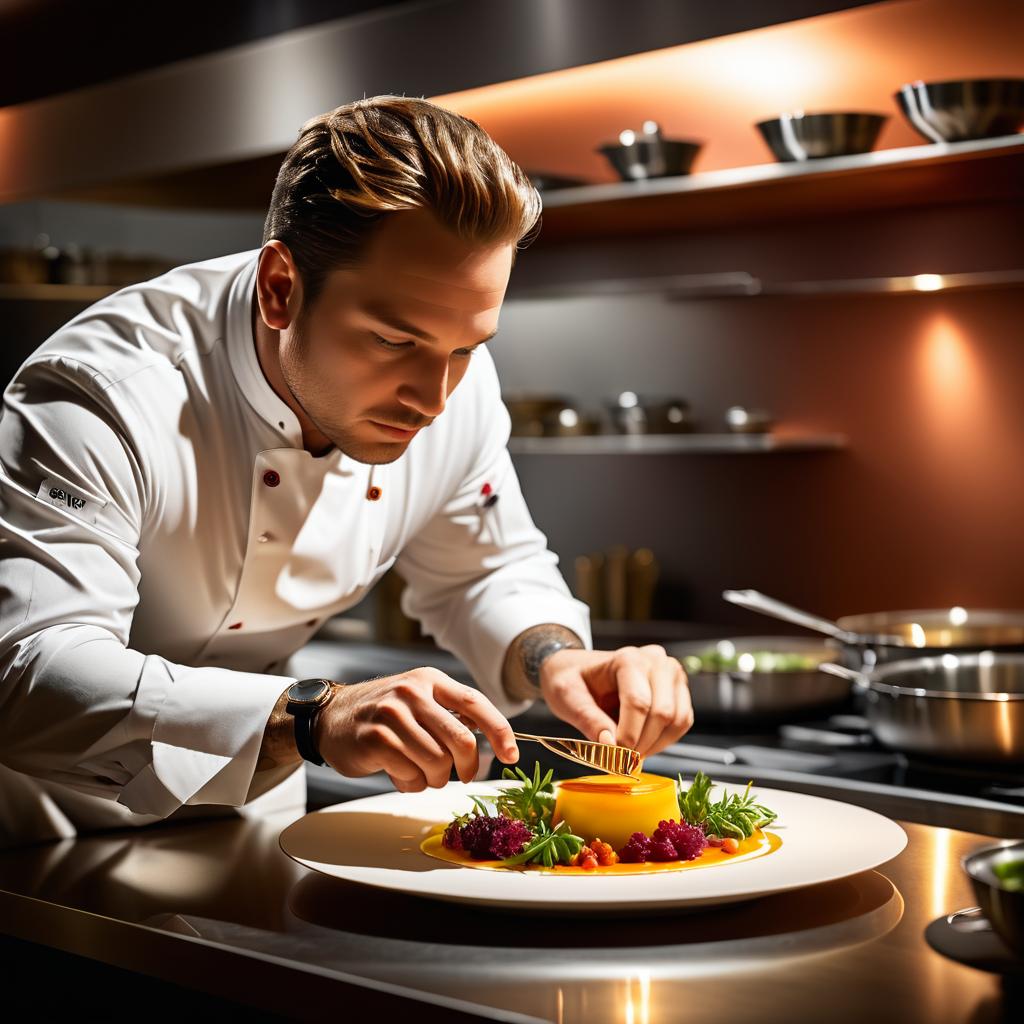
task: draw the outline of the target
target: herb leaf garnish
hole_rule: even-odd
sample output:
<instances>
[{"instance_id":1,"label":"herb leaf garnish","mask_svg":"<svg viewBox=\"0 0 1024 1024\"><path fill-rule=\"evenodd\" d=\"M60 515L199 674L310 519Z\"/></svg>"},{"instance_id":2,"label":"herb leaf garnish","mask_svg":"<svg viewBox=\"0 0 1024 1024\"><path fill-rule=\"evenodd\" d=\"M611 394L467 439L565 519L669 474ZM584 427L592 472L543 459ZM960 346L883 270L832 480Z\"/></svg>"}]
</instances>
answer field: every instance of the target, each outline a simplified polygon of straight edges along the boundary
<instances>
[{"instance_id":1,"label":"herb leaf garnish","mask_svg":"<svg viewBox=\"0 0 1024 1024\"><path fill-rule=\"evenodd\" d=\"M726 793L717 801L711 801L710 796L713 783L706 774L698 770L691 785L687 789L680 774L678 778L678 801L680 813L688 824L701 826L707 834L713 834L725 838L747 839L751 837L756 829L765 827L776 820L777 812L755 802L751 793L752 780L748 784L743 795Z\"/></svg>"},{"instance_id":2,"label":"herb leaf garnish","mask_svg":"<svg viewBox=\"0 0 1024 1024\"><path fill-rule=\"evenodd\" d=\"M549 868L557 864L569 864L575 856L584 846L584 839L571 833L565 821L561 821L552 829L542 822L537 826L534 838L519 854L501 861L502 865L508 867L531 863L540 863Z\"/></svg>"}]
</instances>

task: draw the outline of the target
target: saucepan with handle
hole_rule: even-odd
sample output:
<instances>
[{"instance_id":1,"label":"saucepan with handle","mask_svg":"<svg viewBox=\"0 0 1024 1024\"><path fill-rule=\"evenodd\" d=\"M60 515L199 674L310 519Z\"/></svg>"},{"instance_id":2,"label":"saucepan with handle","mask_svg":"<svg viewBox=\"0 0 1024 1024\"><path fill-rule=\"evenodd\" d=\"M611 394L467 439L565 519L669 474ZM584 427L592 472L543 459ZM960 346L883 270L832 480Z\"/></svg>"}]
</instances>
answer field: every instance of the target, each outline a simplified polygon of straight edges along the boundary
<instances>
[{"instance_id":1,"label":"saucepan with handle","mask_svg":"<svg viewBox=\"0 0 1024 1024\"><path fill-rule=\"evenodd\" d=\"M931 657L912 657L858 670L834 663L821 663L820 670L848 680L865 697L865 715L876 738L885 746L908 754L937 759L1001 765L1024 763L1024 654L986 651L963 654L948 653Z\"/></svg>"},{"instance_id":2,"label":"saucepan with handle","mask_svg":"<svg viewBox=\"0 0 1024 1024\"><path fill-rule=\"evenodd\" d=\"M722 594L725 600L742 607L825 634L839 641L842 646L840 662L853 670L913 657L940 656L947 653L962 654L993 650L999 653L1024 652L1024 611L1012 610L973 609L956 606L950 608L884 612L844 616L834 621L806 612L754 590L727 590Z\"/></svg>"}]
</instances>

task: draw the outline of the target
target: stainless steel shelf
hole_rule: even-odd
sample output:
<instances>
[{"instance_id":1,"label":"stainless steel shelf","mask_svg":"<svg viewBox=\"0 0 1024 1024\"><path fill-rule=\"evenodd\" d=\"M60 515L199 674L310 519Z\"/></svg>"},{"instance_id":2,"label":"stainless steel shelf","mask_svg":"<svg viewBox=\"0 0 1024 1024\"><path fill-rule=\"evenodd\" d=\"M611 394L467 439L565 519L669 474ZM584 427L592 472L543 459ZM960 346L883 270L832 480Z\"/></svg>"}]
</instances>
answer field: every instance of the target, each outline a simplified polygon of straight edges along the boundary
<instances>
[{"instance_id":1,"label":"stainless steel shelf","mask_svg":"<svg viewBox=\"0 0 1024 1024\"><path fill-rule=\"evenodd\" d=\"M619 236L641 237L697 228L733 227L747 223L833 216L849 216L862 211L967 202L1018 201L1024 194L1024 134L999 138L886 149L863 154L792 163L769 163L635 182L602 183L552 191L544 195L544 230L536 245Z\"/></svg>"},{"instance_id":2,"label":"stainless steel shelf","mask_svg":"<svg viewBox=\"0 0 1024 1024\"><path fill-rule=\"evenodd\" d=\"M766 163L679 176L656 178L633 182L618 182L587 185L546 192L544 196L545 210L606 202L652 195L683 195L795 179L812 179L833 174L887 169L914 164L948 162L976 158L986 154L1018 151L1024 153L1024 134L952 143L929 143L917 146L876 150L868 153L803 161Z\"/></svg>"},{"instance_id":3,"label":"stainless steel shelf","mask_svg":"<svg viewBox=\"0 0 1024 1024\"><path fill-rule=\"evenodd\" d=\"M794 452L836 451L846 447L847 439L842 434L794 435L778 434L728 434L694 433L693 434L593 435L570 437L511 437L508 450L515 455L686 454L724 454L735 453L760 454Z\"/></svg>"},{"instance_id":4,"label":"stainless steel shelf","mask_svg":"<svg viewBox=\"0 0 1024 1024\"><path fill-rule=\"evenodd\" d=\"M510 289L507 299L554 299L572 297L659 294L676 301L730 297L752 298L774 296L821 296L924 293L1019 287L1024 286L1024 267L999 270L936 274L895 275L882 277L793 281L766 281L743 271L702 274L683 274L633 278L599 279Z\"/></svg>"}]
</instances>

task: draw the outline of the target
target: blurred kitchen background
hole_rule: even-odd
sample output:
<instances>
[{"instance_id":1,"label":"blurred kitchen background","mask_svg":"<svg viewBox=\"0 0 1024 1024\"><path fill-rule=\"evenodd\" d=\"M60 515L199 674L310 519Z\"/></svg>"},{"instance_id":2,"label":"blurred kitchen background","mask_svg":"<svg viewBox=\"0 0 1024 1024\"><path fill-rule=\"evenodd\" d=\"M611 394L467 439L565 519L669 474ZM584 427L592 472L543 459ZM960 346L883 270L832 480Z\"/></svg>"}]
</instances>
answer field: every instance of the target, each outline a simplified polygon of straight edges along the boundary
<instances>
[{"instance_id":1,"label":"blurred kitchen background","mask_svg":"<svg viewBox=\"0 0 1024 1024\"><path fill-rule=\"evenodd\" d=\"M264 212L279 162L306 118L367 94L423 95L479 121L534 178L546 198L543 233L518 259L493 352L514 422L513 457L529 504L574 591L592 605L597 645L781 629L721 599L723 588L755 588L831 617L889 608L1022 607L1024 488L1018 478L1024 443L1024 147L1021 91L1007 84L1003 120L942 119L926 89L906 89L909 114L895 96L908 83L1024 78L1024 6L1016 0L893 0L871 3L782 0L735 4L636 0L485 0L179 3L156 34L127 0L86 4L0 0L0 37L20 40L0 65L0 372L4 381L55 328L107 292L180 264L260 246ZM403 643L421 639L396 607L402 581L388 577L371 597L325 628L328 635ZM798 137L810 119L783 119L780 138L789 158L824 144L824 158L778 159L756 123L803 111L880 114L885 120L829 120L824 137ZM670 160L693 156L690 175Z\"/></svg>"}]
</instances>

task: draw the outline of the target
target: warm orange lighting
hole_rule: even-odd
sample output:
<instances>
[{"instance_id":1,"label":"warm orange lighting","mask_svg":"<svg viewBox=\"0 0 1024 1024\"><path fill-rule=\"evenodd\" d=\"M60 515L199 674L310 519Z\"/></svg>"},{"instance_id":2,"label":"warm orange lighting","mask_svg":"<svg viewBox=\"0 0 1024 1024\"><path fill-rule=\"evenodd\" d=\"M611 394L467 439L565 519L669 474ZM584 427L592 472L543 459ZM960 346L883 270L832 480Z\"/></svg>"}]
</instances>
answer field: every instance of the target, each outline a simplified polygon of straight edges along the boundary
<instances>
[{"instance_id":1,"label":"warm orange lighting","mask_svg":"<svg viewBox=\"0 0 1024 1024\"><path fill-rule=\"evenodd\" d=\"M958 324L945 314L938 314L927 322L920 356L925 388L936 413L947 422L975 411L980 397L980 384L975 355L967 338Z\"/></svg>"},{"instance_id":2,"label":"warm orange lighting","mask_svg":"<svg viewBox=\"0 0 1024 1024\"><path fill-rule=\"evenodd\" d=\"M627 978L624 1005L623 1024L650 1024L650 974L644 971L635 978Z\"/></svg>"},{"instance_id":3,"label":"warm orange lighting","mask_svg":"<svg viewBox=\"0 0 1024 1024\"><path fill-rule=\"evenodd\" d=\"M953 881L953 874L956 869L951 852L951 831L944 828L936 828L931 838L933 845L932 872L932 890L930 896L929 915L935 917L945 914L956 908L950 906L950 891Z\"/></svg>"},{"instance_id":4,"label":"warm orange lighting","mask_svg":"<svg viewBox=\"0 0 1024 1024\"><path fill-rule=\"evenodd\" d=\"M924 144L898 111L892 94L908 81L1024 75L1024 5L1015 0L916 0L912 3L879 3L784 24L431 98L481 123L523 168L602 181L617 180L616 174L594 148L649 120L657 121L666 138L687 138L705 142L694 167L700 171L772 162L772 156L754 126L757 121L796 111L873 111L891 115L880 136L878 149ZM544 29L553 35L569 29L557 21Z\"/></svg>"},{"instance_id":5,"label":"warm orange lighting","mask_svg":"<svg viewBox=\"0 0 1024 1024\"><path fill-rule=\"evenodd\" d=\"M915 425L917 435L927 442L929 455L937 464L946 463L952 458L967 458L965 469L981 471L986 463L982 453L978 451L978 440L993 430L991 388L976 350L962 326L947 313L938 312L925 319L916 352L913 394L907 413L907 423Z\"/></svg>"}]
</instances>

